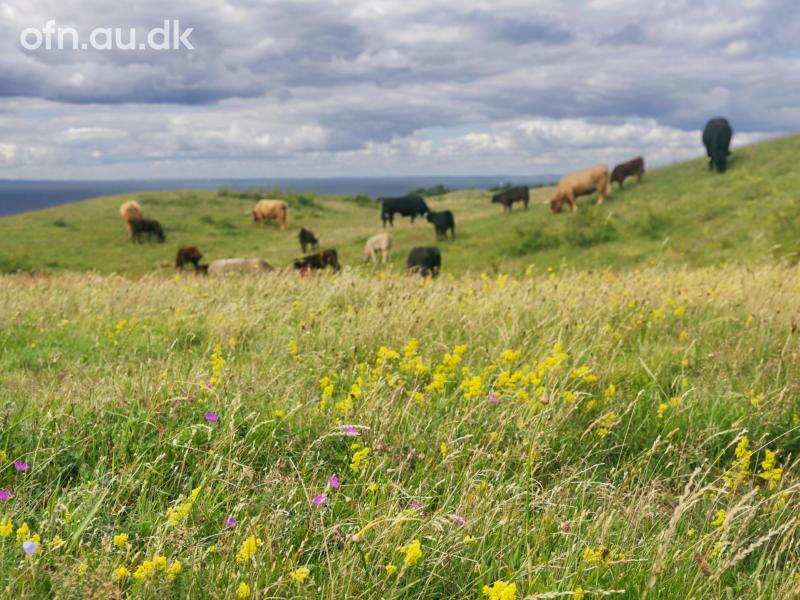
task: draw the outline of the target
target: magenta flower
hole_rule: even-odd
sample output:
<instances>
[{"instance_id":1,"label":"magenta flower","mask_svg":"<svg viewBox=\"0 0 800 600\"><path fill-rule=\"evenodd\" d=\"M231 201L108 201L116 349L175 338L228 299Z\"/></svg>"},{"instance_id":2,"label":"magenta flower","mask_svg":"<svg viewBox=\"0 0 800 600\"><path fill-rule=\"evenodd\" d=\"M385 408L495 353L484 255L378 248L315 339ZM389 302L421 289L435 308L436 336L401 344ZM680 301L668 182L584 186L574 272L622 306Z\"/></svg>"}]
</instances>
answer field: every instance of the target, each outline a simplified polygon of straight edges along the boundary
<instances>
[{"instance_id":1,"label":"magenta flower","mask_svg":"<svg viewBox=\"0 0 800 600\"><path fill-rule=\"evenodd\" d=\"M234 517L230 516L225 521L225 526L228 528L234 528L236 525L236 520Z\"/></svg>"},{"instance_id":2,"label":"magenta flower","mask_svg":"<svg viewBox=\"0 0 800 600\"><path fill-rule=\"evenodd\" d=\"M413 510L417 510L421 508L421 506L419 502L415 500L413 500L410 505Z\"/></svg>"},{"instance_id":3,"label":"magenta flower","mask_svg":"<svg viewBox=\"0 0 800 600\"><path fill-rule=\"evenodd\" d=\"M318 495L313 497L312 501L315 505L319 507L324 505L327 501L328 497L324 494L320 494Z\"/></svg>"},{"instance_id":4,"label":"magenta flower","mask_svg":"<svg viewBox=\"0 0 800 600\"><path fill-rule=\"evenodd\" d=\"M346 434L344 435L351 436L358 436L359 432L357 428L353 426L345 426L343 427L342 428L342 432Z\"/></svg>"},{"instance_id":5,"label":"magenta flower","mask_svg":"<svg viewBox=\"0 0 800 600\"><path fill-rule=\"evenodd\" d=\"M18 459L13 463L16 470L20 472L28 471L30 467L28 464Z\"/></svg>"},{"instance_id":6,"label":"magenta flower","mask_svg":"<svg viewBox=\"0 0 800 600\"><path fill-rule=\"evenodd\" d=\"M206 412L204 415L205 419L210 422L214 423L218 421L219 417L217 413L215 412Z\"/></svg>"},{"instance_id":7,"label":"magenta flower","mask_svg":"<svg viewBox=\"0 0 800 600\"><path fill-rule=\"evenodd\" d=\"M458 515L454 515L453 517L455 524L459 526L463 526L466 524L466 520L462 517Z\"/></svg>"},{"instance_id":8,"label":"magenta flower","mask_svg":"<svg viewBox=\"0 0 800 600\"><path fill-rule=\"evenodd\" d=\"M335 489L339 489L341 485L339 478L335 475L334 474L331 478L330 476L329 482L330 486Z\"/></svg>"},{"instance_id":9,"label":"magenta flower","mask_svg":"<svg viewBox=\"0 0 800 600\"><path fill-rule=\"evenodd\" d=\"M6 502L10 500L12 496L8 491L4 489L0 489L0 502Z\"/></svg>"},{"instance_id":10,"label":"magenta flower","mask_svg":"<svg viewBox=\"0 0 800 600\"><path fill-rule=\"evenodd\" d=\"M489 398L490 401L495 404L498 404L500 400L499 399L494 393L490 393Z\"/></svg>"},{"instance_id":11,"label":"magenta flower","mask_svg":"<svg viewBox=\"0 0 800 600\"><path fill-rule=\"evenodd\" d=\"M34 541L25 541L22 545L24 552L29 556L33 555L38 549L38 544Z\"/></svg>"}]
</instances>

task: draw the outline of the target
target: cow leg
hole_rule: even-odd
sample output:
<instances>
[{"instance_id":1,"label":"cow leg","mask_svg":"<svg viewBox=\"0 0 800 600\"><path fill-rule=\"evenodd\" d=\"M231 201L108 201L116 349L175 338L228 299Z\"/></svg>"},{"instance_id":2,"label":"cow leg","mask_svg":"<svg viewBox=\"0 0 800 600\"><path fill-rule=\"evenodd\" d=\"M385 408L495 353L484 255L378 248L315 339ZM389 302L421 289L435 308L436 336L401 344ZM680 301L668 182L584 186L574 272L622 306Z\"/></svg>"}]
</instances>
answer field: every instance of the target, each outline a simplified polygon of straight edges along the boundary
<instances>
[{"instance_id":1,"label":"cow leg","mask_svg":"<svg viewBox=\"0 0 800 600\"><path fill-rule=\"evenodd\" d=\"M455 229L454 224L451 228L451 231L452 239L455 240Z\"/></svg>"},{"instance_id":2,"label":"cow leg","mask_svg":"<svg viewBox=\"0 0 800 600\"><path fill-rule=\"evenodd\" d=\"M577 206L576 199L574 193L571 192L567 194L567 200L570 205L573 212L577 210Z\"/></svg>"},{"instance_id":3,"label":"cow leg","mask_svg":"<svg viewBox=\"0 0 800 600\"><path fill-rule=\"evenodd\" d=\"M415 215L413 213L410 217L410 220L413 225L415 219Z\"/></svg>"}]
</instances>

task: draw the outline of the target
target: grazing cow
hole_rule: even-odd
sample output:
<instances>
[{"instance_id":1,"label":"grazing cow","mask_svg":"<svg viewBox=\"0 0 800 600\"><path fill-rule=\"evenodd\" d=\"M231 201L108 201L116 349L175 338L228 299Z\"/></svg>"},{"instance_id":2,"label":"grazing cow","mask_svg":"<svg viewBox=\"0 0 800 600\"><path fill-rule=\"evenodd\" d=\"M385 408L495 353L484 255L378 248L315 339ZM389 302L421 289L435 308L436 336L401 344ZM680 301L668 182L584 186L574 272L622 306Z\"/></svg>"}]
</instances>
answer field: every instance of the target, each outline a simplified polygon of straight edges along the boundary
<instances>
[{"instance_id":1,"label":"grazing cow","mask_svg":"<svg viewBox=\"0 0 800 600\"><path fill-rule=\"evenodd\" d=\"M512 188L506 191L495 194L492 198L492 203L501 203L504 207L504 211L511 212L514 202L522 202L526 211L529 205L529 188L526 186L521 186Z\"/></svg>"},{"instance_id":2,"label":"grazing cow","mask_svg":"<svg viewBox=\"0 0 800 600\"><path fill-rule=\"evenodd\" d=\"M447 231L450 230L451 232L452 239L455 239L455 226L453 213L449 210L439 212L432 211L428 212L426 220L434 225L437 240L447 240Z\"/></svg>"},{"instance_id":3,"label":"grazing cow","mask_svg":"<svg viewBox=\"0 0 800 600\"><path fill-rule=\"evenodd\" d=\"M387 222L392 226L395 213L405 216L410 216L412 224L416 216L425 216L430 210L422 197L418 196L408 196L397 198L383 198L379 199L381 203L381 217L384 228Z\"/></svg>"},{"instance_id":4,"label":"grazing cow","mask_svg":"<svg viewBox=\"0 0 800 600\"><path fill-rule=\"evenodd\" d=\"M430 274L434 278L437 276L441 267L441 253L437 247L414 247L409 254L406 263L406 267L411 270L417 272L424 277Z\"/></svg>"},{"instance_id":5,"label":"grazing cow","mask_svg":"<svg viewBox=\"0 0 800 600\"><path fill-rule=\"evenodd\" d=\"M282 200L260 199L251 212L254 222L260 222L265 223L272 220L277 220L280 225L282 230L286 229L288 225L288 203Z\"/></svg>"},{"instance_id":6,"label":"grazing cow","mask_svg":"<svg viewBox=\"0 0 800 600\"><path fill-rule=\"evenodd\" d=\"M165 242L165 236L162 227L158 221L150 219L137 219L130 221L130 224L132 232L131 236L133 242L143 243L142 234L146 233L148 243L150 242L153 235L155 235L159 243Z\"/></svg>"},{"instance_id":7,"label":"grazing cow","mask_svg":"<svg viewBox=\"0 0 800 600\"><path fill-rule=\"evenodd\" d=\"M299 232L298 236L301 248L304 255L307 251L308 247L315 250L319 249L319 244L318 240L312 231L303 227Z\"/></svg>"},{"instance_id":8,"label":"grazing cow","mask_svg":"<svg viewBox=\"0 0 800 600\"><path fill-rule=\"evenodd\" d=\"M196 270L200 270L199 262L203 256L197 247L193 246L183 246L178 251L176 257L176 269L182 270L184 265L189 264L193 264Z\"/></svg>"},{"instance_id":9,"label":"grazing cow","mask_svg":"<svg viewBox=\"0 0 800 600\"><path fill-rule=\"evenodd\" d=\"M364 256L364 260L367 261L377 262L377 252L381 252L381 262L386 263L390 257L392 245L392 237L387 233L380 233L369 238L365 245Z\"/></svg>"},{"instance_id":10,"label":"grazing cow","mask_svg":"<svg viewBox=\"0 0 800 600\"><path fill-rule=\"evenodd\" d=\"M135 201L129 201L121 204L119 211L120 215L125 223L129 237L132 237L132 229L130 223L133 220L138 220L143 218L143 213L140 205Z\"/></svg>"},{"instance_id":11,"label":"grazing cow","mask_svg":"<svg viewBox=\"0 0 800 600\"><path fill-rule=\"evenodd\" d=\"M583 195L587 195L597 191L598 195L597 204L602 204L606 197L611 195L611 186L608 165L598 165L588 169L574 172L565 176L560 180L553 198L550 202L551 210L555 213L561 212L564 201L569 203L574 212L577 208L576 197Z\"/></svg>"},{"instance_id":12,"label":"grazing cow","mask_svg":"<svg viewBox=\"0 0 800 600\"><path fill-rule=\"evenodd\" d=\"M710 120L705 126L702 137L709 159L708 169L712 170L716 167L717 173L725 173L727 166L727 158L730 154L730 145L733 132L729 123L725 118L720 117Z\"/></svg>"},{"instance_id":13,"label":"grazing cow","mask_svg":"<svg viewBox=\"0 0 800 600\"><path fill-rule=\"evenodd\" d=\"M221 276L229 274L263 274L271 272L275 269L262 259L254 258L234 258L230 259L221 259L212 261L205 269L210 276Z\"/></svg>"},{"instance_id":14,"label":"grazing cow","mask_svg":"<svg viewBox=\"0 0 800 600\"><path fill-rule=\"evenodd\" d=\"M637 182L641 182L642 176L645 171L644 166L644 160L641 156L620 164L613 169L611 176L611 182L619 182L619 188L622 190L624 179L630 176L637 176Z\"/></svg>"},{"instance_id":15,"label":"grazing cow","mask_svg":"<svg viewBox=\"0 0 800 600\"><path fill-rule=\"evenodd\" d=\"M303 273L313 270L320 270L330 266L337 273L341 268L338 261L338 255L336 249L329 249L324 251L309 255L293 261L293 267Z\"/></svg>"}]
</instances>

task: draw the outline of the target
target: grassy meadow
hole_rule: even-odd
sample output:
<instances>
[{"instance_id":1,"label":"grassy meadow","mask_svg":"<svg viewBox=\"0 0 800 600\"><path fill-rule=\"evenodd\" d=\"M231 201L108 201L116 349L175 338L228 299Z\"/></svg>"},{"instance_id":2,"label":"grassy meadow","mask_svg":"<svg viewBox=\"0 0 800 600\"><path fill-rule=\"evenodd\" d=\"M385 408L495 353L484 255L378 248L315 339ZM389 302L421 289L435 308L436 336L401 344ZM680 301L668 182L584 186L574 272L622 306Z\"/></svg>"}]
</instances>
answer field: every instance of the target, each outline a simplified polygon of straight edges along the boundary
<instances>
[{"instance_id":1,"label":"grassy meadow","mask_svg":"<svg viewBox=\"0 0 800 600\"><path fill-rule=\"evenodd\" d=\"M291 195L290 232L253 226L245 215L253 199L207 192L171 192L136 195L147 213L167 223L167 245L132 246L116 212L121 198L105 198L0 220L0 259L5 273L0 280L0 598L397 599L779 599L800 597L800 378L800 268L795 264L798 178L791 170L799 136L736 151L724 178L706 173L703 160L655 170L599 208L583 203L576 214L551 215L544 205L507 216L480 191L454 192L429 203L456 212L458 240L443 242L443 276L430 282L401 271L406 247L434 239L429 223L395 226L395 260L387 267L356 268L364 239L381 228L377 207L352 199ZM197 243L209 258L259 256L280 267L298 254L296 230L309 225L352 266L341 273L301 278L289 270L261 277L206 278L173 272L174 250L182 243ZM533 192L543 202L551 189Z\"/></svg>"},{"instance_id":2,"label":"grassy meadow","mask_svg":"<svg viewBox=\"0 0 800 600\"><path fill-rule=\"evenodd\" d=\"M526 213L517 205L512 215L504 215L501 206L491 204L489 191L465 190L427 199L431 209L455 212L457 240L436 243L432 225L397 217L392 233L395 249L391 269L402 268L409 249L416 245L438 245L442 250L444 271L458 274L466 271L522 274L528 266L585 269L625 269L644 266L711 266L723 263L762 264L780 258L797 259L800 234L800 175L796 168L800 136L792 136L736 150L731 158L730 171L721 177L707 171L705 158L648 171L641 185L632 180L601 207L593 206L593 198L582 198L577 215L553 215L545 203L552 195L552 188L531 189L533 205ZM176 249L185 244L198 246L208 259L257 256L277 267L285 267L301 253L296 234L303 225L314 230L324 247L337 248L342 264L357 267L363 263L363 242L381 229L379 207L364 197L328 197L265 190L248 192L164 191L96 199L0 219L0 272L95 271L101 273L139 274L173 270ZM117 210L128 199L137 199L148 217L158 219L166 228L166 244L131 245ZM283 197L290 203L288 230L254 224L248 214L258 197Z\"/></svg>"}]
</instances>

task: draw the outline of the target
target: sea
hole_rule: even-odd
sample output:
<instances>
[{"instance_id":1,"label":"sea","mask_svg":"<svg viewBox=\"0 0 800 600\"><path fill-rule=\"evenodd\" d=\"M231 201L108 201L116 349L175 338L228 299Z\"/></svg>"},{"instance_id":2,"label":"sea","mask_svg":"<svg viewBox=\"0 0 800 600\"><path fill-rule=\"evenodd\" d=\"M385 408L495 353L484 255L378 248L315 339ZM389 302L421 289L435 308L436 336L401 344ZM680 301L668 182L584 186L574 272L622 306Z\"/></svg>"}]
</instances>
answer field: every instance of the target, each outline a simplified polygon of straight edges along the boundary
<instances>
[{"instance_id":1,"label":"sea","mask_svg":"<svg viewBox=\"0 0 800 600\"><path fill-rule=\"evenodd\" d=\"M44 181L0 180L0 216L4 216L27 212L103 196L162 190L188 189L199 190L221 190L278 189L302 193L312 192L323 195L368 195L372 198L402 196L416 189L432 187L440 184L452 190L465 189L489 189L505 183L534 186L547 185L557 181L558 176L552 175L524 176L512 175L477 176L357 177L316 178L217 179L120 180L72 181L48 180Z\"/></svg>"}]
</instances>

